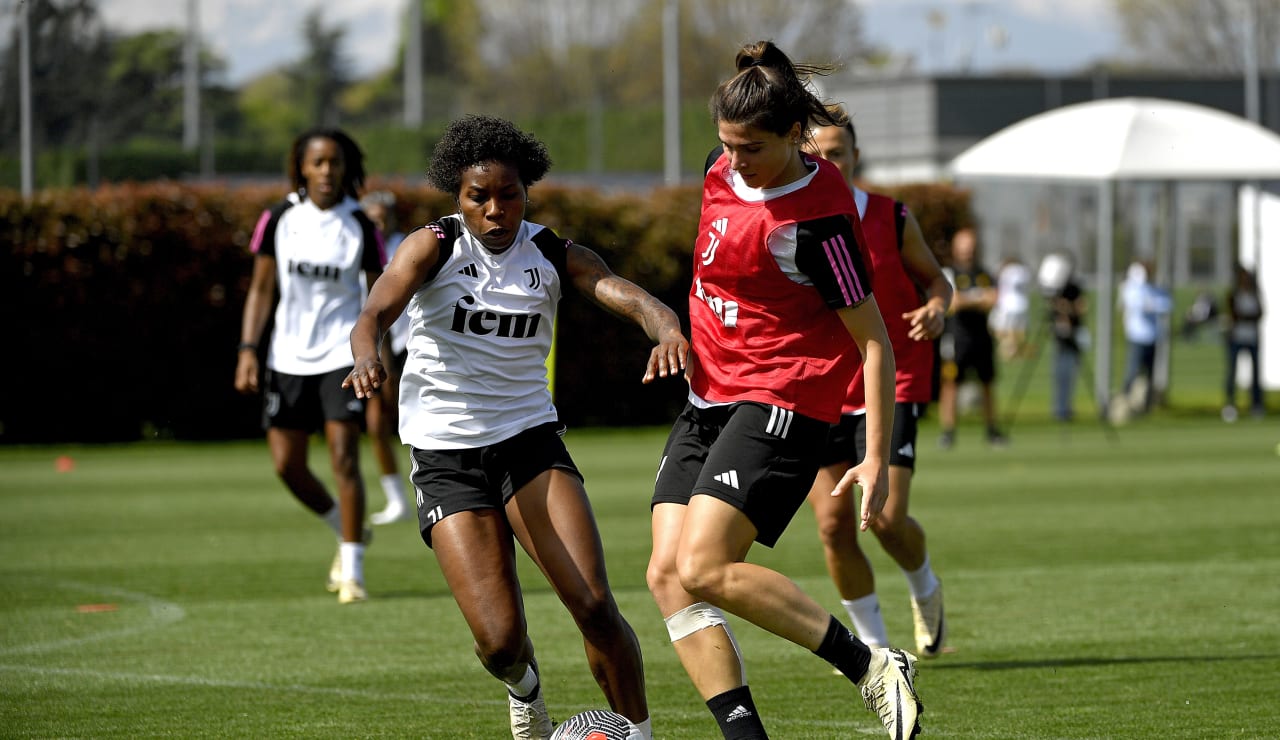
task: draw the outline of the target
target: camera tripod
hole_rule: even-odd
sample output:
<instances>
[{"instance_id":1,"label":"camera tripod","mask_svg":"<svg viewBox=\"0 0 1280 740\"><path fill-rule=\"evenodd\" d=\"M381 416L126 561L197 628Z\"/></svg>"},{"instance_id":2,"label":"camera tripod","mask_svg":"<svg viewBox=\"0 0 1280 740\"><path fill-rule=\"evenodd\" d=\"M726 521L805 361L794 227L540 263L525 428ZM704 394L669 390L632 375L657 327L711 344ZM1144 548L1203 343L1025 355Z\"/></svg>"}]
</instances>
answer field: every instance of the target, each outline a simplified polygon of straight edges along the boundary
<instances>
[{"instance_id":1,"label":"camera tripod","mask_svg":"<svg viewBox=\"0 0 1280 740\"><path fill-rule=\"evenodd\" d=\"M1015 421L1018 409L1025 395L1043 352L1046 340L1058 341L1051 331L1052 321L1050 317L1043 317L1037 322L1034 333L1030 333L1028 346L1032 348L1032 354L1025 361L1015 385L1005 423L1005 429L1011 432ZM1095 406L1098 404L1092 373L1084 359L1084 350L1078 348L1077 381L1084 380ZM1108 422L1104 415L1099 415L1099 422L1110 440L1119 439L1114 426ZM1073 395L1076 389L1072 387Z\"/></svg>"}]
</instances>

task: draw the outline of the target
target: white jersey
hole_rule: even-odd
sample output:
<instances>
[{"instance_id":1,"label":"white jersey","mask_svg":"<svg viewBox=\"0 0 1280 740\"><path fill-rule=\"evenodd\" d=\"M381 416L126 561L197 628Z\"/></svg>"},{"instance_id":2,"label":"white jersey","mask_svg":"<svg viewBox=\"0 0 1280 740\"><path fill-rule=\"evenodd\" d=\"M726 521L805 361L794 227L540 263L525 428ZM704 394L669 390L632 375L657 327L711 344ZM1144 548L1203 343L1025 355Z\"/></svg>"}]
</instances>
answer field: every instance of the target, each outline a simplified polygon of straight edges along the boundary
<instances>
[{"instance_id":1,"label":"white jersey","mask_svg":"<svg viewBox=\"0 0 1280 740\"><path fill-rule=\"evenodd\" d=\"M440 242L440 261L406 306L410 322L408 355L399 390L401 442L419 449L464 449L492 445L529 428L559 419L548 386L546 361L551 349L555 313L561 296L568 242L544 226L523 221L511 247L499 254L492 253L467 231L460 217L453 214L428 225Z\"/></svg>"},{"instance_id":2,"label":"white jersey","mask_svg":"<svg viewBox=\"0 0 1280 740\"><path fill-rule=\"evenodd\" d=\"M285 200L263 214L254 231L251 247L256 254L276 259L279 300L275 313L267 362L268 367L280 373L302 376L322 374L353 365L348 338L359 314L365 293L364 271L380 272L384 264L380 238L371 220L360 211L356 200L349 197L329 209L320 209L309 200Z\"/></svg>"}]
</instances>

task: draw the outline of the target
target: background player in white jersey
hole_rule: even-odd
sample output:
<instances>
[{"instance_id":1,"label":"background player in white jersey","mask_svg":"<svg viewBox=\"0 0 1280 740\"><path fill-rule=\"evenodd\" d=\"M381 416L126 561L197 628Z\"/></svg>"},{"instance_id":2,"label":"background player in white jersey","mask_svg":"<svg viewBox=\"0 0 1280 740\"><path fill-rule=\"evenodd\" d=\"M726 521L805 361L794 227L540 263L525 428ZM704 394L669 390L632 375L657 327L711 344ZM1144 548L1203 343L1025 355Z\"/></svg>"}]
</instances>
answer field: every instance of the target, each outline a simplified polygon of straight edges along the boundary
<instances>
[{"instance_id":1,"label":"background player in white jersey","mask_svg":"<svg viewBox=\"0 0 1280 740\"><path fill-rule=\"evenodd\" d=\"M407 314L401 314L385 337L390 346L383 349L388 375L387 388L367 404L368 433L380 472L380 483L387 502L383 509L370 515L370 521L377 526L407 519L410 515L398 461L400 444L396 434L398 422L398 403L397 392L401 370L405 360L409 326ZM395 209L397 200L390 190L379 190L365 194L360 201L361 207L378 229L382 237L386 261L390 262L405 235L400 229Z\"/></svg>"},{"instance_id":2,"label":"background player in white jersey","mask_svg":"<svg viewBox=\"0 0 1280 740\"><path fill-rule=\"evenodd\" d=\"M459 212L411 232L374 288L350 338L355 366L346 384L366 399L386 382L386 368L378 354L379 338L407 307L411 322L407 361L400 385L400 434L411 449L420 528L472 632L476 653L487 671L507 684L512 734L517 738L546 738L553 732L525 619L515 557L516 541L539 567L582 631L589 665L611 708L651 735L639 642L619 611L608 584L602 545L581 478L559 435L563 431L549 391L546 364L556 308L563 290L570 286L605 309L640 326L654 343L642 380L681 376L689 346L674 312L639 287L615 275L595 252L524 219L529 186L543 177L551 165L543 144L503 119L469 115L450 124L435 149L427 176L432 185L455 197Z\"/></svg>"},{"instance_id":3,"label":"background player in white jersey","mask_svg":"<svg viewBox=\"0 0 1280 740\"><path fill-rule=\"evenodd\" d=\"M679 659L727 740L755 740L768 737L748 687L743 661L724 614L725 610L820 656L854 682L891 737L901 740L917 734L920 705L913 686L915 657L895 649L871 649L786 575L746 560L754 542L772 547L803 502L816 475L829 426L839 420L842 404L857 366L866 363L867 455L828 494L851 497L854 484L862 486L861 527L875 520L887 496L887 461L893 409L894 358L866 268L865 243L852 194L835 166L800 150L812 124L844 124L844 112L829 109L807 88L807 76L824 69L795 64L769 41L743 47L735 57L736 74L717 88L710 106L723 151L713 151L706 169L689 312L692 342L689 402L674 424L661 459L652 504L653 549L646 577Z\"/></svg>"},{"instance_id":4,"label":"background player in white jersey","mask_svg":"<svg viewBox=\"0 0 1280 740\"><path fill-rule=\"evenodd\" d=\"M278 293L263 382L265 432L276 472L294 496L329 525L341 539L326 585L344 604L366 600L362 564L366 537L364 533L364 490L358 462L358 447L365 410L363 401L341 385L352 364L346 341L359 313L363 295L381 273L384 260L377 230L355 201L365 176L362 152L349 136L337 129L312 129L297 137L290 152L288 170L294 189L288 198L262 214L252 237L254 266L243 315L235 387L246 395L260 392L259 350ZM323 428L340 500L337 504L307 464L309 433Z\"/></svg>"},{"instance_id":5,"label":"background player in white jersey","mask_svg":"<svg viewBox=\"0 0 1280 740\"><path fill-rule=\"evenodd\" d=\"M856 188L854 176L860 155L852 122L842 126L823 126L815 129L806 150L835 163L854 194L874 269L873 286L894 352L896 366L894 420L888 462L889 496L870 528L883 547L904 572L908 582L915 625L915 654L930 658L939 655L946 634L941 586L931 566L924 530L908 512L909 493L916 462L917 421L931 398L934 357L933 343L942 333L953 290L924 238L917 220L901 202ZM876 648L890 645L875 588L874 572L857 539L858 521L851 503L828 494L852 464L861 459L866 442L864 390L861 375L856 375L839 424L832 426L822 467L808 497L814 511L828 569L860 639Z\"/></svg>"}]
</instances>

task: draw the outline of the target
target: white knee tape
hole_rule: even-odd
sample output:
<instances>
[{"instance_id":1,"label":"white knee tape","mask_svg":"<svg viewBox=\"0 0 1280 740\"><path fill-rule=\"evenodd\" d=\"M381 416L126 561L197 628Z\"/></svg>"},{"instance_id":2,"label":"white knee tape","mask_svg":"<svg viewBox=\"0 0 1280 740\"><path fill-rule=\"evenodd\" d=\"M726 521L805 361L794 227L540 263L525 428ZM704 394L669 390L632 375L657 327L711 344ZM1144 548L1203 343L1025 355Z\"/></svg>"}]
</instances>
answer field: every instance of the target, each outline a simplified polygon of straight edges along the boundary
<instances>
[{"instance_id":1,"label":"white knee tape","mask_svg":"<svg viewBox=\"0 0 1280 740\"><path fill-rule=\"evenodd\" d=\"M707 602L697 602L671 615L664 620L666 624L670 638L673 643L699 631L712 627L722 626L734 650L743 686L747 682L744 662L735 636L723 613L717 608Z\"/></svg>"},{"instance_id":2,"label":"white knee tape","mask_svg":"<svg viewBox=\"0 0 1280 740\"><path fill-rule=\"evenodd\" d=\"M705 602L698 602L678 611L665 619L670 639L675 642L701 630L719 625L725 625L727 630L727 621L722 612L712 605Z\"/></svg>"}]
</instances>

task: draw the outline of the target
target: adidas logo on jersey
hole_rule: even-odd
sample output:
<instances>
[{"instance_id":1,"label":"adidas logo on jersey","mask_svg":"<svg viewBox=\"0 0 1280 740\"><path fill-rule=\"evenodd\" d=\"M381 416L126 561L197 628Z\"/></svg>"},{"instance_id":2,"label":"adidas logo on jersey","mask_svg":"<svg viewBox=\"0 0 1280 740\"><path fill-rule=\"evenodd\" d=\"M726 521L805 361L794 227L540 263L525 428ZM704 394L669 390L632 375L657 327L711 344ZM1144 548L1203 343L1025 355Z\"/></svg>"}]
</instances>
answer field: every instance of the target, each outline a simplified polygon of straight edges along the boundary
<instances>
[{"instance_id":1,"label":"adidas logo on jersey","mask_svg":"<svg viewBox=\"0 0 1280 740\"><path fill-rule=\"evenodd\" d=\"M735 489L739 489L739 485L738 474L736 470L731 470L724 473L718 474L713 477L715 481L731 487Z\"/></svg>"},{"instance_id":2,"label":"adidas logo on jersey","mask_svg":"<svg viewBox=\"0 0 1280 740\"><path fill-rule=\"evenodd\" d=\"M909 442L897 450L898 454L906 458L914 458L914 448L912 443Z\"/></svg>"},{"instance_id":3,"label":"adidas logo on jersey","mask_svg":"<svg viewBox=\"0 0 1280 740\"><path fill-rule=\"evenodd\" d=\"M726 723L730 723L753 716L753 713L742 705L739 705L730 712L726 718Z\"/></svg>"},{"instance_id":4,"label":"adidas logo on jersey","mask_svg":"<svg viewBox=\"0 0 1280 740\"><path fill-rule=\"evenodd\" d=\"M472 278L478 278L478 271L476 266L473 262L458 271L458 273Z\"/></svg>"}]
</instances>

